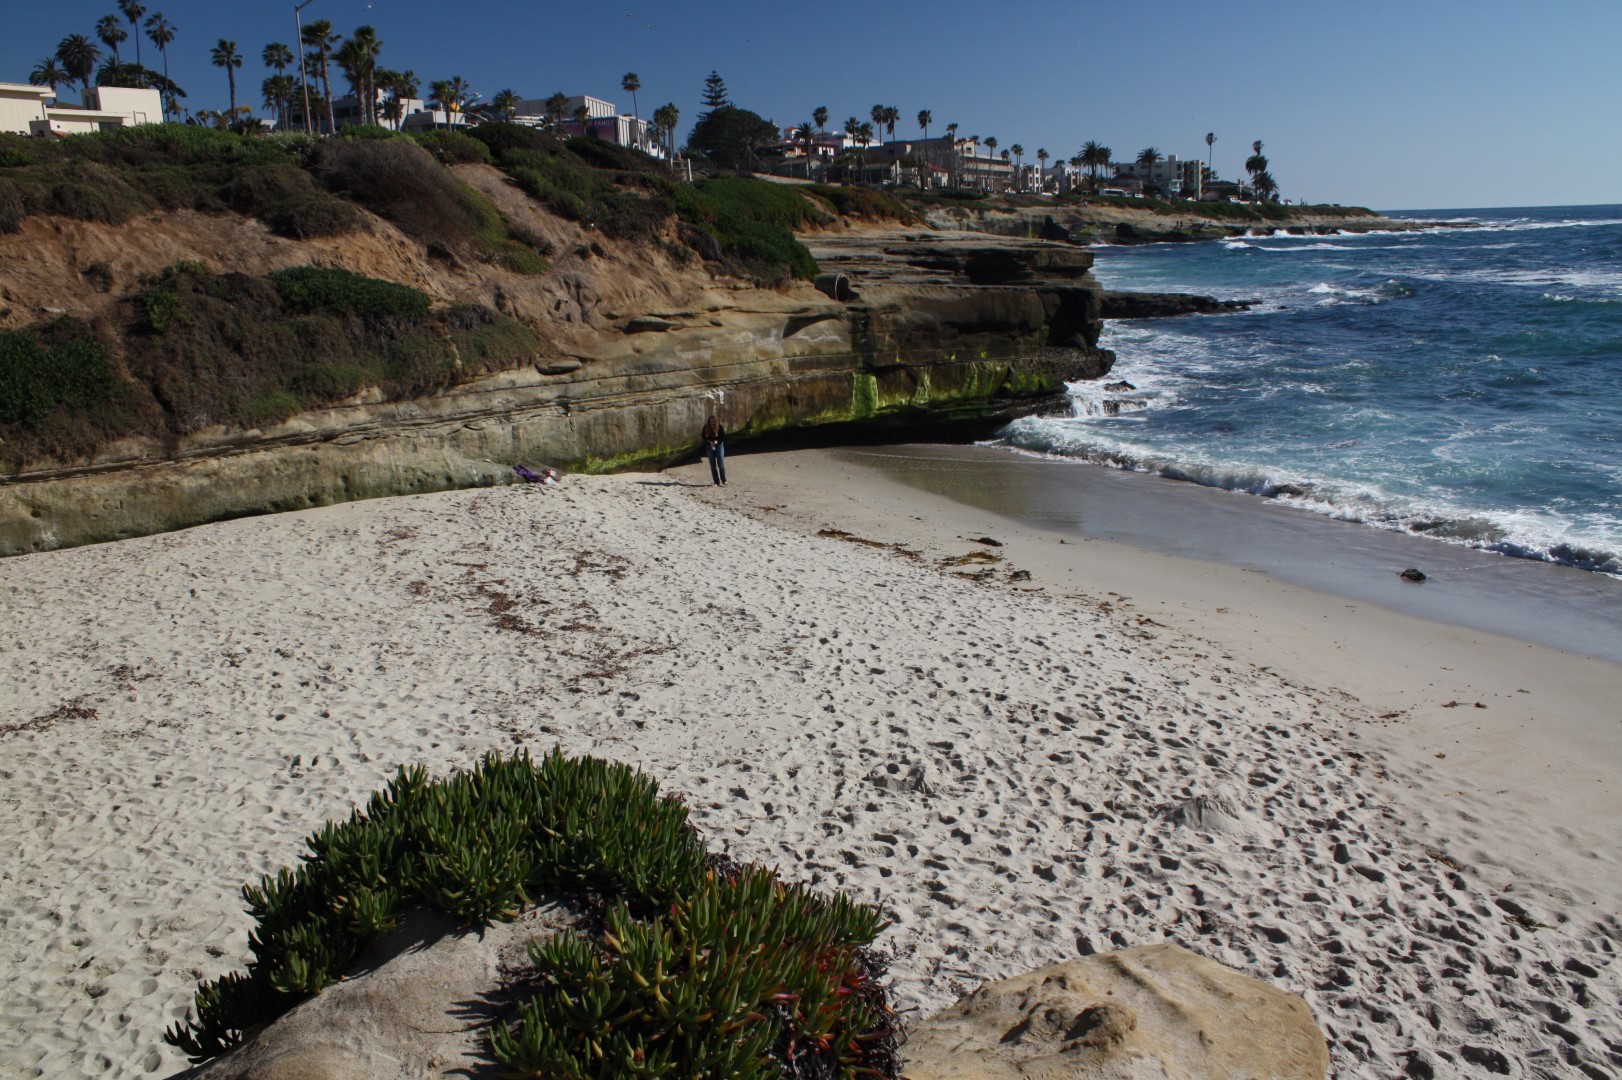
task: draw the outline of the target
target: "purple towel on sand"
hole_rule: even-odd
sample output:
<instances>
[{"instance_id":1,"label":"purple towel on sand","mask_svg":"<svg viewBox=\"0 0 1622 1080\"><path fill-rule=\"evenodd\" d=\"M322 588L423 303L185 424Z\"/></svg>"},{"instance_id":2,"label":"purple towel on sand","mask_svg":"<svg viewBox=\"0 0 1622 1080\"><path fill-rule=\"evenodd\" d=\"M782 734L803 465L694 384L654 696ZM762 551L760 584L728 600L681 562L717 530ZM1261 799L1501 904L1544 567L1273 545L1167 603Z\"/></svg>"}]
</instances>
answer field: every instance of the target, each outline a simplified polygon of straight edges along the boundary
<instances>
[{"instance_id":1,"label":"purple towel on sand","mask_svg":"<svg viewBox=\"0 0 1622 1080\"><path fill-rule=\"evenodd\" d=\"M543 477L522 465L514 465L514 472L524 481L530 483L538 483L542 481Z\"/></svg>"}]
</instances>

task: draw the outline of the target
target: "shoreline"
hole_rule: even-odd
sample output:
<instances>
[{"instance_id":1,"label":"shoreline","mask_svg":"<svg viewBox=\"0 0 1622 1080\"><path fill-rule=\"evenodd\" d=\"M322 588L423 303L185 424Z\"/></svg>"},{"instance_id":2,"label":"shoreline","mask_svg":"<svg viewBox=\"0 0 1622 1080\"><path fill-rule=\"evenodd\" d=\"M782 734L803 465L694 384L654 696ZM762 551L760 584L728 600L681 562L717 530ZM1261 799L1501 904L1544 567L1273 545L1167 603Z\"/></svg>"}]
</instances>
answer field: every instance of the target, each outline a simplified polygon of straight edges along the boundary
<instances>
[{"instance_id":1,"label":"shoreline","mask_svg":"<svg viewBox=\"0 0 1622 1080\"><path fill-rule=\"evenodd\" d=\"M1141 537L1130 543L1084 537L1010 511L966 503L900 480L866 453L838 450L740 456L739 472L757 472L778 490L794 490L806 470L822 473L812 498L772 517L792 516L807 531L816 520L868 530L864 538L907 546L939 559L968 549L962 538L991 535L1008 564L1031 572L1031 584L1084 604L1107 603L1119 613L1215 643L1233 657L1338 698L1358 719L1346 732L1382 759L1439 837L1469 838L1471 859L1495 869L1502 884L1542 880L1547 901L1572 911L1605 903L1608 918L1622 919L1622 841L1622 786L1612 775L1622 744L1614 703L1622 699L1622 664L1343 596L1259 568L1154 550ZM1228 494L1154 478L1094 469L1138 498L1149 485L1173 496L1172 513L1189 510L1178 495L1224 500ZM1523 827L1528 807L1538 807L1543 840L1520 858L1505 859L1495 849L1495 835ZM1341 529L1353 545L1374 531L1283 510L1302 545ZM1002 458L1006 467L1018 458L994 447L922 447L902 451ZM1591 879L1596 851L1605 851L1614 876L1573 889L1559 883ZM1002 483L989 501L1017 500L1024 492ZM1414 593L1392 568L1389 596ZM1525 801L1506 802L1500 796L1509 790Z\"/></svg>"},{"instance_id":2,"label":"shoreline","mask_svg":"<svg viewBox=\"0 0 1622 1080\"><path fill-rule=\"evenodd\" d=\"M971 444L901 444L830 450L838 460L871 468L900 483L1068 537L1115 541L1155 552L1264 572L1297 586L1387 608L1392 611L1622 664L1622 579L1545 560L1518 557L1324 515L1260 496L990 443ZM1422 567L1428 579L1419 586L1401 580L1401 570Z\"/></svg>"},{"instance_id":3,"label":"shoreline","mask_svg":"<svg viewBox=\"0 0 1622 1080\"><path fill-rule=\"evenodd\" d=\"M294 861L306 835L363 800L405 762L442 774L494 751L561 749L631 762L683 797L718 850L884 904L899 1004L931 1014L979 983L1083 954L1169 940L1303 996L1330 1039L1335 1074L1459 1073L1471 1062L1522 1062L1525 1075L1558 1075L1622 1042L1617 889L1621 820L1613 785L1550 769L1603 771L1616 757L1616 666L1353 605L1246 570L1053 534L910 488L823 451L732 455L729 488L710 487L706 466L358 502L14 559L0 564L0 680L17 689L0 715L0 826L16 845L0 884L0 1025L18 1035L0 1070L117 1077L176 1072L184 1059L158 1039L186 1010L197 979L237 969L248 955L239 886ZM1585 753L1567 744L1598 716Z\"/></svg>"}]
</instances>

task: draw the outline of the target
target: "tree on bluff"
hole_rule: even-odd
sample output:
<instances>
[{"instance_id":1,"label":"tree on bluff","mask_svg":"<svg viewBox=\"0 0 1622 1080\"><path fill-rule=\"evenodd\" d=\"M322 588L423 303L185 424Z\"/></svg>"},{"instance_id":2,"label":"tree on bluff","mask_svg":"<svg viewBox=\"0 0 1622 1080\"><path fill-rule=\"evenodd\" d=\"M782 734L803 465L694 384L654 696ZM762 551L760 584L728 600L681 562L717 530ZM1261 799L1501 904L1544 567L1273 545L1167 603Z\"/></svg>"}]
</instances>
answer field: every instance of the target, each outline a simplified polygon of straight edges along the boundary
<instances>
[{"instance_id":1,"label":"tree on bluff","mask_svg":"<svg viewBox=\"0 0 1622 1080\"><path fill-rule=\"evenodd\" d=\"M748 110L727 106L710 111L701 117L689 137L688 150L691 155L704 157L719 168L739 170L756 168L762 157L771 154L780 137L776 127L773 123Z\"/></svg>"}]
</instances>

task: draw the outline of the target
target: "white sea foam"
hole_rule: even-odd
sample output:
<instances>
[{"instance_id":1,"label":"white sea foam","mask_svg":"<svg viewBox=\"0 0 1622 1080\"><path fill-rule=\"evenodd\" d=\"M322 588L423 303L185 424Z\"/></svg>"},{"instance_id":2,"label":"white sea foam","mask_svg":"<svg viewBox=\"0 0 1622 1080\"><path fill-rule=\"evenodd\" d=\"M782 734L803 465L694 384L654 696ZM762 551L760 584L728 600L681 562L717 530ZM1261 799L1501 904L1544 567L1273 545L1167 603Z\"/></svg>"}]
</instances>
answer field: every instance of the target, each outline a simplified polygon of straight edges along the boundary
<instances>
[{"instance_id":1,"label":"white sea foam","mask_svg":"<svg viewBox=\"0 0 1622 1080\"><path fill-rule=\"evenodd\" d=\"M1109 431L1086 419L1026 418L1009 425L1002 433L1003 444L1034 454L1055 455L1098 465L1186 481L1209 487L1274 499L1292 507L1338 520L1522 558L1553 562L1622 577L1622 535L1615 523L1594 514L1580 520L1551 508L1465 508L1428 489L1424 496L1390 491L1370 483L1341 481L1301 474L1254 462L1216 458L1193 446L1154 451L1118 435L1123 429L1122 419L1108 420Z\"/></svg>"}]
</instances>

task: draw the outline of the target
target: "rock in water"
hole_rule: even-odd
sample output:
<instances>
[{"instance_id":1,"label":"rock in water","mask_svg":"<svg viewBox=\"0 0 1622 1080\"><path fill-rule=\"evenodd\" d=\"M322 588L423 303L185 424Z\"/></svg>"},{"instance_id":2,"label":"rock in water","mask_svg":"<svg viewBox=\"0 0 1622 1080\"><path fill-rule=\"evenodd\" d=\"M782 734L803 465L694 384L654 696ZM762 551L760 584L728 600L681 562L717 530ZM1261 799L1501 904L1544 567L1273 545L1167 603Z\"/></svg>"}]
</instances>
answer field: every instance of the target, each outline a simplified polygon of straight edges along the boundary
<instances>
[{"instance_id":1,"label":"rock in water","mask_svg":"<svg viewBox=\"0 0 1622 1080\"><path fill-rule=\"evenodd\" d=\"M1427 576L1421 571L1416 568L1409 568L1402 571L1399 576L1404 580L1413 583L1420 583L1427 580Z\"/></svg>"},{"instance_id":2,"label":"rock in water","mask_svg":"<svg viewBox=\"0 0 1622 1080\"><path fill-rule=\"evenodd\" d=\"M1325 1039L1302 999L1174 945L1164 944L1087 957L985 985L941 1013L913 1027L904 1050L907 1080L1137 1080L1212 1077L1322 1080L1330 1064Z\"/></svg>"}]
</instances>

